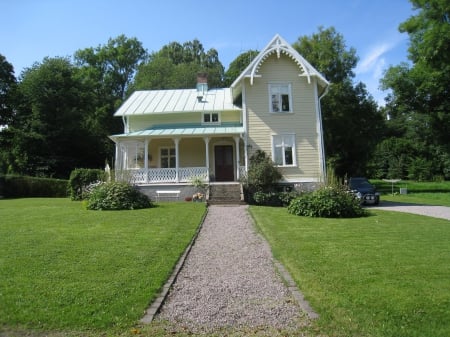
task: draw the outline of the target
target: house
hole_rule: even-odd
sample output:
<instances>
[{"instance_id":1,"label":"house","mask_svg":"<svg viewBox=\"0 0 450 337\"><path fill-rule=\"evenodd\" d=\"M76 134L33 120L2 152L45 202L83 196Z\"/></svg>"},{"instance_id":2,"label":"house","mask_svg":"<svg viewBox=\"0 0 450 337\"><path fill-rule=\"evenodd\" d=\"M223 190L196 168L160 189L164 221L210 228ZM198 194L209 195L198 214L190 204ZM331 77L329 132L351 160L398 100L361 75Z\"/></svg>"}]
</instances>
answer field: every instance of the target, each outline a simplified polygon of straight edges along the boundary
<instances>
[{"instance_id":1,"label":"house","mask_svg":"<svg viewBox=\"0 0 450 337\"><path fill-rule=\"evenodd\" d=\"M247 172L251 155L257 150L265 151L279 168L283 176L281 183L295 186L316 184L325 178L325 166L320 99L326 94L329 82L302 57L293 47L277 34L228 88L208 89L206 74L199 74L197 87L184 89L135 91L114 114L124 122L124 134L109 136L116 144L115 163L116 176L125 178L147 190L149 195L155 195L156 190L176 188L186 195L190 193L186 188L193 176L210 183L238 182Z\"/></svg>"}]
</instances>

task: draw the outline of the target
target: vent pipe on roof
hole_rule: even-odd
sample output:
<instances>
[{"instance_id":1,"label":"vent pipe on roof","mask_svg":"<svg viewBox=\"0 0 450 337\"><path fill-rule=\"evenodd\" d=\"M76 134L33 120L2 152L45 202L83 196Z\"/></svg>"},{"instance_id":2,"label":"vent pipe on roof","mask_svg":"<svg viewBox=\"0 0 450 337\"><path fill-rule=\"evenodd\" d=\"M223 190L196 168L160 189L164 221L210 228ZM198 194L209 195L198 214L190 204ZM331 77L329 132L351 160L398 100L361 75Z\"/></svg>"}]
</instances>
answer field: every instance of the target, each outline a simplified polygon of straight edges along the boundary
<instances>
[{"instance_id":1,"label":"vent pipe on roof","mask_svg":"<svg viewBox=\"0 0 450 337\"><path fill-rule=\"evenodd\" d=\"M207 77L207 73L203 72L197 74L197 98L199 102L202 101L203 98L206 94L208 90Z\"/></svg>"}]
</instances>

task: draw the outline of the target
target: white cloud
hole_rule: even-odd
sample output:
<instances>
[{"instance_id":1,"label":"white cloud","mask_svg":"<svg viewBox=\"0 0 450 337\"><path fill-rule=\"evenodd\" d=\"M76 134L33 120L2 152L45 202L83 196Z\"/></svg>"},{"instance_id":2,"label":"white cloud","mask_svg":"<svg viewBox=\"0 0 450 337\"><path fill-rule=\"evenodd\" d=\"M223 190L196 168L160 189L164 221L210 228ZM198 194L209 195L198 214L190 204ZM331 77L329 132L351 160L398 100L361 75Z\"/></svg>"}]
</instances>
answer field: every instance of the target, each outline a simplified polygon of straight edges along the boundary
<instances>
[{"instance_id":1,"label":"white cloud","mask_svg":"<svg viewBox=\"0 0 450 337\"><path fill-rule=\"evenodd\" d=\"M394 45L390 43L383 43L372 48L370 52L359 62L354 72L357 74L369 73L370 72L375 73L381 76L382 68L385 64L385 60L382 56L394 47Z\"/></svg>"}]
</instances>

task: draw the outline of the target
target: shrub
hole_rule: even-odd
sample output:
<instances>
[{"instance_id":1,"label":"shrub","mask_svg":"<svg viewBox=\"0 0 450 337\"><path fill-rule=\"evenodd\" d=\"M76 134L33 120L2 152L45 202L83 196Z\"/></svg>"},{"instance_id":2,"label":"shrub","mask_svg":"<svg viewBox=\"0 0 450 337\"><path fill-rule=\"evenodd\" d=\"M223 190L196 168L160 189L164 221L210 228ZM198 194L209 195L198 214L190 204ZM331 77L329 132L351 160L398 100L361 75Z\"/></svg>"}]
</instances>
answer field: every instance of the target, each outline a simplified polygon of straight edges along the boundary
<instances>
[{"instance_id":1,"label":"shrub","mask_svg":"<svg viewBox=\"0 0 450 337\"><path fill-rule=\"evenodd\" d=\"M72 200L82 200L87 198L86 187L92 183L100 181L105 181L106 177L105 171L98 169L74 169L71 173L67 187Z\"/></svg>"},{"instance_id":2,"label":"shrub","mask_svg":"<svg viewBox=\"0 0 450 337\"><path fill-rule=\"evenodd\" d=\"M258 191L253 194L253 198L254 202L258 205L269 206L283 206L285 207L289 205L292 200L299 196L299 193L295 191L287 192L264 192Z\"/></svg>"},{"instance_id":3,"label":"shrub","mask_svg":"<svg viewBox=\"0 0 450 337\"><path fill-rule=\"evenodd\" d=\"M87 209L94 210L113 210L138 209L153 207L151 200L144 194L128 183L124 182L109 182L100 184L92 189L87 200Z\"/></svg>"},{"instance_id":4,"label":"shrub","mask_svg":"<svg viewBox=\"0 0 450 337\"><path fill-rule=\"evenodd\" d=\"M67 180L59 179L24 176L6 175L3 179L3 196L12 198L25 197L67 197Z\"/></svg>"},{"instance_id":5,"label":"shrub","mask_svg":"<svg viewBox=\"0 0 450 337\"><path fill-rule=\"evenodd\" d=\"M264 151L258 150L250 158L250 162L247 179L247 184L252 187L254 191L263 191L267 192L271 190L276 183L282 178L281 174L277 168L271 160Z\"/></svg>"},{"instance_id":6,"label":"shrub","mask_svg":"<svg viewBox=\"0 0 450 337\"><path fill-rule=\"evenodd\" d=\"M315 191L301 195L301 196L291 201L288 207L288 212L295 215L314 217L339 218L351 218L364 216L368 214L361 206L358 200L350 193L342 187L336 186L324 186Z\"/></svg>"}]
</instances>

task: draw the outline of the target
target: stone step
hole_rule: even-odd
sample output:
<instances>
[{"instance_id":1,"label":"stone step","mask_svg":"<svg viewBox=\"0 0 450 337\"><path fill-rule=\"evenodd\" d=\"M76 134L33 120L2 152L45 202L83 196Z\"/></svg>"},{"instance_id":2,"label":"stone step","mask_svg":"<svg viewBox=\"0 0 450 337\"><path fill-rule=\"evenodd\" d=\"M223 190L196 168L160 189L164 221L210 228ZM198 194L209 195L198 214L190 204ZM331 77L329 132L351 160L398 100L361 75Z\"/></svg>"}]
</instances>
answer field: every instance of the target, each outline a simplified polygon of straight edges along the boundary
<instances>
[{"instance_id":1,"label":"stone step","mask_svg":"<svg viewBox=\"0 0 450 337\"><path fill-rule=\"evenodd\" d=\"M209 194L208 204L242 204L241 195L241 188L240 184L224 184L222 185L216 184L210 185Z\"/></svg>"}]
</instances>

